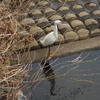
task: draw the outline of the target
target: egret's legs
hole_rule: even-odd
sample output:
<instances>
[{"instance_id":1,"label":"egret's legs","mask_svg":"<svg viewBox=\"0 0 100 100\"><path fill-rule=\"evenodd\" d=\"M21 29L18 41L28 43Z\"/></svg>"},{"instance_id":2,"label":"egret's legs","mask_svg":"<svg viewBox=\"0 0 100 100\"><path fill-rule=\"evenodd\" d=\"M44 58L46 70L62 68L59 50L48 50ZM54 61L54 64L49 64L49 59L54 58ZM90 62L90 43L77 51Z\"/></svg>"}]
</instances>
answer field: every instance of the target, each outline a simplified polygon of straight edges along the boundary
<instances>
[{"instance_id":1,"label":"egret's legs","mask_svg":"<svg viewBox=\"0 0 100 100\"><path fill-rule=\"evenodd\" d=\"M48 46L49 50L49 54L51 50L50 51L50 46Z\"/></svg>"},{"instance_id":2,"label":"egret's legs","mask_svg":"<svg viewBox=\"0 0 100 100\"><path fill-rule=\"evenodd\" d=\"M50 51L50 46L48 46L49 52L48 51L48 56L52 58L54 57L54 53Z\"/></svg>"}]
</instances>

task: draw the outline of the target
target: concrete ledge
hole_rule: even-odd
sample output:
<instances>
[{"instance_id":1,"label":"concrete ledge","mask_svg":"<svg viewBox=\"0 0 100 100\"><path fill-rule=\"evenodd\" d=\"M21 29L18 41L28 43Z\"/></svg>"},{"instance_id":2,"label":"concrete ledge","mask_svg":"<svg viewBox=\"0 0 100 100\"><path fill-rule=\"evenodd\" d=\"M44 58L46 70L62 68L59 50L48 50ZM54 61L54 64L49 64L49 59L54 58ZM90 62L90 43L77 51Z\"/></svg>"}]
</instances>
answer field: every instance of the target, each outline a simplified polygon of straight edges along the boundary
<instances>
[{"instance_id":1,"label":"concrete ledge","mask_svg":"<svg viewBox=\"0 0 100 100\"><path fill-rule=\"evenodd\" d=\"M74 54L79 53L83 51L87 51L90 50L88 51L98 49L100 48L100 37L96 37L94 38L89 38L84 40L73 42L68 43L64 44L61 44L57 52L56 53L54 58L58 57L67 56ZM42 49L31 51L31 58L33 59L35 53L35 57L34 62L40 61L46 54L46 53L48 49L47 48L43 48L45 49ZM55 52L57 50L58 46L52 46L51 49L51 51Z\"/></svg>"}]
</instances>

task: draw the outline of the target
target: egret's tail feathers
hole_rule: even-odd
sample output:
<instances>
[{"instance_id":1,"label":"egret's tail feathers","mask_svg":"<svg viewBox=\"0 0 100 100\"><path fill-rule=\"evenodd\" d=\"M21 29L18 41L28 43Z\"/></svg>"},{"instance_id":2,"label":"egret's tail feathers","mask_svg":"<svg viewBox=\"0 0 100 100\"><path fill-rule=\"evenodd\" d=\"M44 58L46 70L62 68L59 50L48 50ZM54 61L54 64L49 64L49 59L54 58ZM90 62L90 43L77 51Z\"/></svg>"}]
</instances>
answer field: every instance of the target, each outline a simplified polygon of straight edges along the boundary
<instances>
[{"instance_id":1,"label":"egret's tail feathers","mask_svg":"<svg viewBox=\"0 0 100 100\"><path fill-rule=\"evenodd\" d=\"M44 48L43 44L41 43L41 39L40 41L37 41L40 47L43 48Z\"/></svg>"}]
</instances>

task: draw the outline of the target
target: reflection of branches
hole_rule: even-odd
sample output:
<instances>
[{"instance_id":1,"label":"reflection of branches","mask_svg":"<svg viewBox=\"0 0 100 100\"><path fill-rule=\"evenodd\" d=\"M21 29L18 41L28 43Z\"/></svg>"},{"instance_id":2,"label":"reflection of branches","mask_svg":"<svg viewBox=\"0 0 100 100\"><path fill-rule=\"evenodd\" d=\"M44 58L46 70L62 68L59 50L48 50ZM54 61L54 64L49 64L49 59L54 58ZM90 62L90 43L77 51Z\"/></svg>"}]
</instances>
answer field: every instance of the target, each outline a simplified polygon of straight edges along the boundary
<instances>
[{"instance_id":1,"label":"reflection of branches","mask_svg":"<svg viewBox=\"0 0 100 100\"><path fill-rule=\"evenodd\" d=\"M89 57L87 56L91 53L89 53L83 58L81 57L82 53L78 56L78 57L71 61L72 62L76 62L78 65L71 69L74 69L78 67L79 67L79 63L80 63L87 57ZM80 59L81 58L83 59Z\"/></svg>"},{"instance_id":2,"label":"reflection of branches","mask_svg":"<svg viewBox=\"0 0 100 100\"><path fill-rule=\"evenodd\" d=\"M94 84L96 83L92 81L91 80L81 79L77 79L77 77L83 76L87 76L85 77L89 76L100 75L100 73L96 73L86 74L80 74L68 75L68 73L72 71L72 70L77 68L76 65L81 63L88 62L88 61L91 62L94 60L98 59L100 56L100 55L97 57L91 60L86 60L85 62L85 60L88 56L90 53L87 54L83 57L82 58L83 51L78 57L73 60L69 61L67 61L57 64L54 66L51 67L53 68L59 65L60 64L67 64L63 66L61 66L61 67L54 70L55 77L54 75L48 77L47 79L49 79L50 80L54 80L54 78L57 78L69 80L69 79L73 81L69 81L72 82L78 82L82 81L87 82ZM31 91L30 94L29 98L32 94L32 90L33 92L34 90L38 85L38 83L39 85L41 81L45 81L46 79L46 78L42 77L43 75L41 73L42 70L43 69L39 67L38 71L34 74L36 76L33 77L33 81L32 79L26 82L29 84L36 83L37 83ZM58 72L59 73L60 70L64 68L67 67L69 68L69 70L65 70L67 71L62 74L55 74ZM58 58L53 62L52 61L50 65L58 60ZM48 68L48 65L45 65L47 66L42 68L45 68L49 69ZM76 67L70 68L70 66L72 66L74 65ZM45 75L47 74L45 73L44 73ZM25 88L27 86L26 84ZM24 80L23 82L25 82Z\"/></svg>"},{"instance_id":3,"label":"reflection of branches","mask_svg":"<svg viewBox=\"0 0 100 100\"><path fill-rule=\"evenodd\" d=\"M78 62L83 61L78 59L82 58L81 56L83 52L82 52L78 57L71 61L72 62ZM84 58L83 59L87 58L86 57ZM87 56L88 56L88 55L87 54Z\"/></svg>"},{"instance_id":4,"label":"reflection of branches","mask_svg":"<svg viewBox=\"0 0 100 100\"><path fill-rule=\"evenodd\" d=\"M69 68L69 70L67 71L67 74L70 71L76 68L79 67L79 63L82 63L83 61L90 53L87 54L83 59L81 56L82 55L82 53L78 57L73 60L70 61L66 61L66 62L60 63L54 66L55 67L61 64L64 64L64 63L67 64L67 65L62 66L56 70L55 70L55 72L58 71L61 69L65 67L68 67ZM73 68L69 68L70 66L72 66L72 65L77 65L77 66L73 67ZM67 63L71 63L71 64L67 64ZM81 57L82 59L80 59ZM72 62L72 63L71 62ZM77 64L78 64L78 65Z\"/></svg>"},{"instance_id":5,"label":"reflection of branches","mask_svg":"<svg viewBox=\"0 0 100 100\"><path fill-rule=\"evenodd\" d=\"M67 65L62 66L59 68L55 70L55 73L59 72L57 73L59 73L60 70L66 67L67 67L70 69L68 70L64 73L60 75L58 75L56 74L57 79L58 78L63 78L61 79L65 78L75 80L74 82L84 81L89 82L93 84L94 82L93 81L84 79L85 80L81 79L76 79L71 77L85 76L99 75L100 75L100 73L96 73L86 74L79 74L68 76L67 74L73 70L77 68L78 68L80 63L89 62L91 62L97 60L100 56L100 55L97 57L91 60L86 60L85 62L85 60L88 56L90 53L89 53L83 57L82 56L82 52L78 57L73 60L64 62L62 63L60 63L54 66L58 66L60 64L65 64L66 62ZM69 67L72 66L74 65L74 67L72 68ZM67 64L67 63L71 63L72 64ZM88 69L87 71L89 71ZM82 71L82 70L81 69L81 71ZM84 70L83 69L83 71L84 71ZM86 71L86 70L85 69L85 71Z\"/></svg>"},{"instance_id":6,"label":"reflection of branches","mask_svg":"<svg viewBox=\"0 0 100 100\"><path fill-rule=\"evenodd\" d=\"M90 74L77 74L69 76L64 75L66 74L60 75L55 76L58 78L63 78L61 79L65 78L69 78L75 80L72 82L77 82L84 81L94 84L94 82L90 80L85 80L72 78L71 77L84 76L89 76L100 75L100 73L94 73Z\"/></svg>"},{"instance_id":7,"label":"reflection of branches","mask_svg":"<svg viewBox=\"0 0 100 100\"><path fill-rule=\"evenodd\" d=\"M100 57L100 55L98 56L97 57L91 60L87 60L85 61L86 57L88 57L88 56L90 53L87 54L87 55L84 57L83 58L81 57L82 53L76 58L74 60L71 60L71 61L65 61L65 62L59 63L53 66L54 67L61 65L61 64L66 64L67 65L61 66L61 67L55 70L56 73L58 71L66 67L68 67L70 69L67 71L67 73L64 74L66 74L68 73L74 69L78 68L80 63L84 63L84 62L91 62L97 60ZM70 68L70 66L74 65L76 67ZM82 58L81 60L80 58ZM78 65L77 64L78 64ZM76 65L77 65L77 66Z\"/></svg>"}]
</instances>

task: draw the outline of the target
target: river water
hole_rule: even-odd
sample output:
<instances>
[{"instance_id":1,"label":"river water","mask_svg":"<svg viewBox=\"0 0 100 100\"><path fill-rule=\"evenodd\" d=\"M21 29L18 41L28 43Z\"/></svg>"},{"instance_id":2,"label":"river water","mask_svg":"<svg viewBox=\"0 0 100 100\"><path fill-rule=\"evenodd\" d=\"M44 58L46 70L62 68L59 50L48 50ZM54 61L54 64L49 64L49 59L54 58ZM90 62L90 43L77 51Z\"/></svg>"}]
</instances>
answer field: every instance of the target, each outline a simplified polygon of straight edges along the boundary
<instances>
[{"instance_id":1,"label":"river water","mask_svg":"<svg viewBox=\"0 0 100 100\"><path fill-rule=\"evenodd\" d=\"M30 77L24 80L31 81L35 81L28 85L24 90L24 94L27 96L28 100L100 100L100 50L95 50L97 51L84 52L86 53L82 52L82 53L66 57L58 58L57 58L54 60L50 60L50 66L51 68L48 73L52 75L50 80L47 78L48 74L43 73L49 68L43 70L40 64L41 63L36 63L32 64L30 73ZM60 5L53 1L52 6L53 9L58 9L56 8ZM79 0L80 4L84 5L85 3L81 0ZM94 1L97 5L99 0L92 0L93 3ZM88 0L86 0L87 3ZM67 5L65 6L70 6L68 5Z\"/></svg>"},{"instance_id":2,"label":"river water","mask_svg":"<svg viewBox=\"0 0 100 100\"><path fill-rule=\"evenodd\" d=\"M100 100L100 74L99 76L100 70L100 50L96 50L96 51L87 52L74 55L67 57L58 58L49 62L51 67L50 71L51 75L53 72L53 76L51 79L47 79L47 78L43 72L43 70L39 63L32 64L32 70L30 73L31 78L32 80L30 81L37 79L42 80L29 85L31 87L27 89L26 88L25 94L28 98L28 100ZM38 77L32 75L36 72L37 72L39 76ZM31 77L33 76L33 78Z\"/></svg>"}]
</instances>

